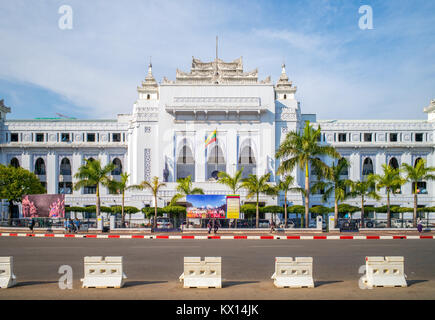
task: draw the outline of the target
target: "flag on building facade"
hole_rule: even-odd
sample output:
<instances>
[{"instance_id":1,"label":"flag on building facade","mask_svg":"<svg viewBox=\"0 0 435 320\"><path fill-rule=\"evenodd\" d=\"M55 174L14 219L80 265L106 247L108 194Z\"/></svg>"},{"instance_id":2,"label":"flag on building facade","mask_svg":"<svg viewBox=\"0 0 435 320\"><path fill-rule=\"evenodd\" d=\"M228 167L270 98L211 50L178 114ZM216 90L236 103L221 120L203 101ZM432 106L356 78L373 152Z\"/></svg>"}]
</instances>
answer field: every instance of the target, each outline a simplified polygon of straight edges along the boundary
<instances>
[{"instance_id":1,"label":"flag on building facade","mask_svg":"<svg viewBox=\"0 0 435 320\"><path fill-rule=\"evenodd\" d=\"M216 142L216 130L217 132L216 128L207 138L205 141L205 147L206 147L211 144L211 143Z\"/></svg>"}]
</instances>

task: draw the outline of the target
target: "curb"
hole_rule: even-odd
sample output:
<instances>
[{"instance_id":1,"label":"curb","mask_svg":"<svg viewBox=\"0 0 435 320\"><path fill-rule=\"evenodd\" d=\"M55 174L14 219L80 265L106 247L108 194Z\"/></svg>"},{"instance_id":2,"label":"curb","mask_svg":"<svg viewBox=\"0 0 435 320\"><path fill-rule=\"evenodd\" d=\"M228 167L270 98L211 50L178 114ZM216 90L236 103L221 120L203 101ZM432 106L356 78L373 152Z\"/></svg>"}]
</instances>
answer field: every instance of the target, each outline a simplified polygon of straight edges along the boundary
<instances>
[{"instance_id":1,"label":"curb","mask_svg":"<svg viewBox=\"0 0 435 320\"><path fill-rule=\"evenodd\" d=\"M389 240L404 239L408 240L425 239L434 239L435 236L407 236L403 235L381 236L276 236L278 235L270 236L224 236L226 235L216 236L172 235L102 235L68 234L43 234L21 233L0 233L0 237L22 237L57 238L86 238L109 239L163 239L182 240L186 239L203 240L210 240L208 239L217 240Z\"/></svg>"}]
</instances>

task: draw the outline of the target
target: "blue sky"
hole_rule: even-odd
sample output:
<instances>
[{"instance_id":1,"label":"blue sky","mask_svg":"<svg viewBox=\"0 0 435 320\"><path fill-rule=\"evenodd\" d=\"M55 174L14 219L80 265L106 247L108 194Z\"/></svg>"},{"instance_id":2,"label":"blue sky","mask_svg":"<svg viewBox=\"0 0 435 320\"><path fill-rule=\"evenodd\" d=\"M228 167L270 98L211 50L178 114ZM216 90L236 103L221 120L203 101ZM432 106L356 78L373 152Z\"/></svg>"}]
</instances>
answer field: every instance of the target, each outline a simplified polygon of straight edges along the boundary
<instances>
[{"instance_id":1,"label":"blue sky","mask_svg":"<svg viewBox=\"0 0 435 320\"><path fill-rule=\"evenodd\" d=\"M297 88L297 98L301 103L303 113L316 113L318 119L426 119L422 110L435 96L435 1L368 1L340 0L284 1L162 1L138 1L81 0L47 1L14 0L0 2L0 96L13 111L9 118L18 119L40 117L54 117L58 113L85 119L95 118L102 119L114 118L118 113L130 113L136 97L136 88L145 77L149 60L152 55L153 72L159 83L165 75L168 79L174 79L176 69L189 71L192 55L204 61L213 59L215 54L215 36L219 35L219 56L225 60L233 60L243 55L245 71L258 68L260 80L270 75L275 82L280 76L281 64L285 61L287 73ZM58 28L59 7L66 4L73 8L73 30L62 30ZM373 30L359 30L358 23L360 16L358 10L361 5L370 5L373 9Z\"/></svg>"}]
</instances>

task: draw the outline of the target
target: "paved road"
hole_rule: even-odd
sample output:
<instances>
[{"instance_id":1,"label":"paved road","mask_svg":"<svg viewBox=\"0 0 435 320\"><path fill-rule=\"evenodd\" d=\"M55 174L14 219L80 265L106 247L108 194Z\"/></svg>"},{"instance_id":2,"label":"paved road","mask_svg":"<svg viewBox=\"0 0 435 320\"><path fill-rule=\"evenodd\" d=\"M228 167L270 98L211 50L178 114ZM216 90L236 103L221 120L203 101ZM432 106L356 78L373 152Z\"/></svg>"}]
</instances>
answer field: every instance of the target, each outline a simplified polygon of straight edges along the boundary
<instances>
[{"instance_id":1,"label":"paved road","mask_svg":"<svg viewBox=\"0 0 435 320\"><path fill-rule=\"evenodd\" d=\"M306 240L287 240L283 241L265 240L162 240L116 239L10 238L0 238L0 256L14 256L15 270L19 283L17 287L0 291L0 299L183 299L367 299L435 299L435 240L330 240L326 241ZM405 272L408 277L409 288L378 288L371 290L361 290L358 286L358 270L367 255L383 256L388 255L403 255L405 259ZM124 269L128 277L125 287L121 289L81 289L80 280L83 276L83 257L88 255L113 256L120 255L124 256ZM223 289L183 289L177 279L183 271L183 256L222 256L222 267ZM274 260L275 256L312 256L314 260L314 279L317 287L313 289L277 289L270 278L274 271ZM57 272L60 265L71 265L74 273L74 290L59 290L57 283L60 276Z\"/></svg>"}]
</instances>

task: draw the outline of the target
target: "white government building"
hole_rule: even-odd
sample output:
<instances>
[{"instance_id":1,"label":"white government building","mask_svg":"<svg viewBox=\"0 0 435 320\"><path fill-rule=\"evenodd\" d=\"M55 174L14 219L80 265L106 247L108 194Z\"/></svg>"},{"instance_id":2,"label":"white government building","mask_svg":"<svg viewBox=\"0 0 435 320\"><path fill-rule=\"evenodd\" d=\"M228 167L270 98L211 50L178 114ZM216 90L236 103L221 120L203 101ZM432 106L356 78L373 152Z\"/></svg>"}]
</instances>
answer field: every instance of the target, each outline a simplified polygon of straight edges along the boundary
<instances>
[{"instance_id":1,"label":"white government building","mask_svg":"<svg viewBox=\"0 0 435 320\"><path fill-rule=\"evenodd\" d=\"M151 63L146 78L137 89L138 97L130 114L119 114L117 119L105 120L48 119L10 120L5 117L12 110L0 101L0 163L24 167L35 173L46 187L49 194L65 193L67 206L95 205L95 188L87 188L77 191L73 191L74 175L88 158L100 159L103 165L112 162L118 166L111 174L116 178L123 172L130 173L130 185L157 176L168 185L159 195L158 206L165 206L176 192L177 179L191 175L195 187L200 187L208 194L226 194L231 192L226 187L216 182L217 171L232 173L244 166L244 176L253 173L260 175L270 172L272 184L278 180L275 172L279 164L274 153L289 131L302 129L308 119L314 127L321 126L321 143L333 145L351 164L347 177L353 180L359 180L369 173L382 173L382 163L398 167L403 163L414 164L418 158L426 159L429 166L435 166L434 148L435 112L435 99L424 110L428 115L428 120L317 120L315 114L302 114L300 102L295 98L296 88L288 78L284 64L278 81L274 84L269 77L259 81L257 70L244 72L242 58L227 63L217 58L209 63L193 58L190 72L177 71L174 82L165 78L158 84L153 76ZM126 204L138 207L154 206L150 191L131 191L126 196ZM435 206L435 185L431 182L420 182L419 206ZM402 187L401 194L391 196L391 203L408 207L414 206L410 182ZM111 194L103 188L101 195L102 206L120 205L120 196ZM283 195L279 198L262 196L259 200L267 205L284 203ZM206 147L205 140L216 128L218 141ZM300 186L304 185L303 172L296 169L292 172ZM303 204L301 194L289 195L290 204ZM313 195L310 200L313 205L322 204L320 195ZM240 190L242 204L253 200L246 199L246 191ZM386 193L382 190L383 199L377 205L386 204ZM359 199L349 199L347 203L359 205ZM366 204L375 204L369 198ZM329 163L331 159L322 159Z\"/></svg>"}]
</instances>

